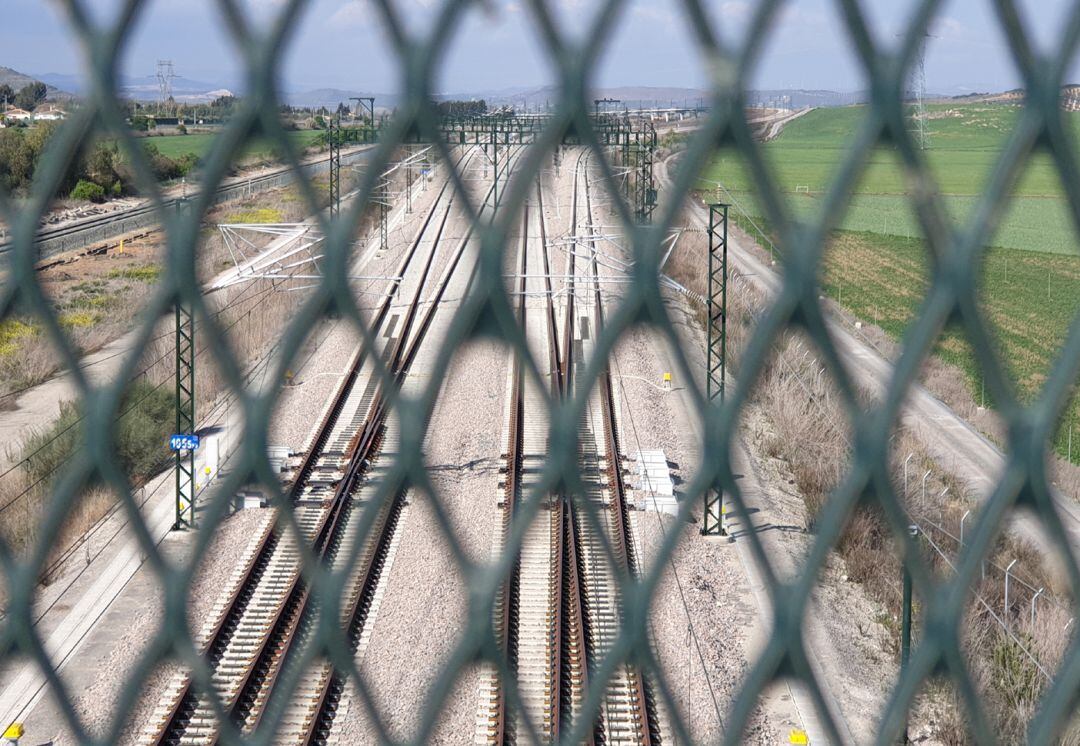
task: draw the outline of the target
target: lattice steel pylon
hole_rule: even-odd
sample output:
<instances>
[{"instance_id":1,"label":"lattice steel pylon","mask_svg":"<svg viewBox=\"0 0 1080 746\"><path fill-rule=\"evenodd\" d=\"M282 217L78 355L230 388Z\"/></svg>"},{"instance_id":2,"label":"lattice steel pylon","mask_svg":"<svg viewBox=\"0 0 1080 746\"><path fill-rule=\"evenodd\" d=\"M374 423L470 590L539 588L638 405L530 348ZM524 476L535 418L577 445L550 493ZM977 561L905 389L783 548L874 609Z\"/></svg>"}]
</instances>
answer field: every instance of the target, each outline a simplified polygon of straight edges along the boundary
<instances>
[{"instance_id":1,"label":"lattice steel pylon","mask_svg":"<svg viewBox=\"0 0 1080 746\"><path fill-rule=\"evenodd\" d=\"M914 105L912 115L912 127L915 141L920 150L926 150L929 146L929 136L925 103L926 89L925 60L927 39L934 38L930 33L924 33L921 39L914 60L911 75L912 94L914 95Z\"/></svg>"},{"instance_id":2,"label":"lattice steel pylon","mask_svg":"<svg viewBox=\"0 0 1080 746\"><path fill-rule=\"evenodd\" d=\"M190 302L178 297L175 307L175 435L194 435L196 430L195 381L196 350L195 345L195 316ZM196 483L195 450L176 450L175 453L174 477L175 481L175 511L174 530L196 527L195 508L197 487ZM192 214L191 201L185 197L176 201L177 218L190 219Z\"/></svg>"},{"instance_id":3,"label":"lattice steel pylon","mask_svg":"<svg viewBox=\"0 0 1080 746\"><path fill-rule=\"evenodd\" d=\"M329 173L329 188L330 192L329 199L330 203L329 207L331 217L336 218L340 212L341 188L341 131L340 124L331 119L328 125Z\"/></svg>"},{"instance_id":4,"label":"lattice steel pylon","mask_svg":"<svg viewBox=\"0 0 1080 746\"><path fill-rule=\"evenodd\" d=\"M391 180L389 175L383 174L380 179L375 197L378 206L379 218L380 250L387 251L389 247L389 218L391 195Z\"/></svg>"},{"instance_id":5,"label":"lattice steel pylon","mask_svg":"<svg viewBox=\"0 0 1080 746\"><path fill-rule=\"evenodd\" d=\"M174 63L170 60L158 60L156 76L159 89L159 103L164 105L173 97L172 84L175 77Z\"/></svg>"},{"instance_id":6,"label":"lattice steel pylon","mask_svg":"<svg viewBox=\"0 0 1080 746\"><path fill-rule=\"evenodd\" d=\"M175 309L176 357L175 388L176 434L193 435L196 429L195 410L195 321L191 306L180 300ZM175 458L176 511L174 529L195 528L196 475L194 450L176 450Z\"/></svg>"},{"instance_id":7,"label":"lattice steel pylon","mask_svg":"<svg viewBox=\"0 0 1080 746\"><path fill-rule=\"evenodd\" d=\"M723 403L725 391L728 258L728 205L724 203L714 203L709 206L708 310L707 363L706 394L709 401L718 400ZM718 485L704 491L702 534L725 536L723 491Z\"/></svg>"},{"instance_id":8,"label":"lattice steel pylon","mask_svg":"<svg viewBox=\"0 0 1080 746\"><path fill-rule=\"evenodd\" d=\"M657 145L656 130L650 122L642 127L634 128L632 146L630 150L633 160L633 185L632 204L636 220L640 224L650 224L657 200L657 192L653 178L654 156Z\"/></svg>"}]
</instances>

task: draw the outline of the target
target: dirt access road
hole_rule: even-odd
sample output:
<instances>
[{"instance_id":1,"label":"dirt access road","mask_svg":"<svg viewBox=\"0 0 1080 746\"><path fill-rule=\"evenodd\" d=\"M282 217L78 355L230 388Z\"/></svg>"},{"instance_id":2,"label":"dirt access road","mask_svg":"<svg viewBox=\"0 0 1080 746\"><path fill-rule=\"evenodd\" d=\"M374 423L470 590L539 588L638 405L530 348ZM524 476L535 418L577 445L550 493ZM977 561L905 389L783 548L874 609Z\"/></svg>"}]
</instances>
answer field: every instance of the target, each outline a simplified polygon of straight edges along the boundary
<instances>
[{"instance_id":1,"label":"dirt access road","mask_svg":"<svg viewBox=\"0 0 1080 746\"><path fill-rule=\"evenodd\" d=\"M903 412L903 422L917 435L933 458L962 480L980 502L988 498L1003 476L1006 462L1004 453L955 412L921 385L915 384L910 388ZM829 319L829 331L833 342L854 382L876 392L882 392L891 382L893 365L868 343L855 336L834 319ZM775 296L781 288L782 279L779 273L759 259L733 236L729 234L729 257L745 276L768 296ZM1068 496L1054 492L1055 504L1072 547L1080 549L1080 506ZM1015 518L1011 525L1038 546L1044 545L1044 533L1036 520L1027 514ZM704 206L691 202L687 206L698 226L707 229L708 215ZM662 188L670 188L669 171L671 158L657 165L657 176Z\"/></svg>"}]
</instances>

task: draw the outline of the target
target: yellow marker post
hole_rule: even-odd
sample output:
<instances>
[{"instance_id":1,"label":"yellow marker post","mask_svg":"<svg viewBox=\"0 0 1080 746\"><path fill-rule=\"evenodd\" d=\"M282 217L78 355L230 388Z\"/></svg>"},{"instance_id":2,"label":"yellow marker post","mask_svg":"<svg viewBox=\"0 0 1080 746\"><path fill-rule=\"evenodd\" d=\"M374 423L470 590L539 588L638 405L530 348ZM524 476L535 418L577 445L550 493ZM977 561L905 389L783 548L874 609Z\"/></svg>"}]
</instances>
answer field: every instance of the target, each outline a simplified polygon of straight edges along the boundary
<instances>
[{"instance_id":1,"label":"yellow marker post","mask_svg":"<svg viewBox=\"0 0 1080 746\"><path fill-rule=\"evenodd\" d=\"M668 371L663 374L663 380L664 388L668 390L671 388L672 376Z\"/></svg>"},{"instance_id":2,"label":"yellow marker post","mask_svg":"<svg viewBox=\"0 0 1080 746\"><path fill-rule=\"evenodd\" d=\"M119 255L124 253L124 241L122 238L119 243L118 251Z\"/></svg>"},{"instance_id":3,"label":"yellow marker post","mask_svg":"<svg viewBox=\"0 0 1080 746\"><path fill-rule=\"evenodd\" d=\"M24 735L24 728L22 723L18 722L13 722L4 730L3 738L13 744L17 744L19 739Z\"/></svg>"},{"instance_id":4,"label":"yellow marker post","mask_svg":"<svg viewBox=\"0 0 1080 746\"><path fill-rule=\"evenodd\" d=\"M810 743L807 733L805 731L798 729L793 729L789 735L789 741L791 744L802 745L804 746Z\"/></svg>"}]
</instances>

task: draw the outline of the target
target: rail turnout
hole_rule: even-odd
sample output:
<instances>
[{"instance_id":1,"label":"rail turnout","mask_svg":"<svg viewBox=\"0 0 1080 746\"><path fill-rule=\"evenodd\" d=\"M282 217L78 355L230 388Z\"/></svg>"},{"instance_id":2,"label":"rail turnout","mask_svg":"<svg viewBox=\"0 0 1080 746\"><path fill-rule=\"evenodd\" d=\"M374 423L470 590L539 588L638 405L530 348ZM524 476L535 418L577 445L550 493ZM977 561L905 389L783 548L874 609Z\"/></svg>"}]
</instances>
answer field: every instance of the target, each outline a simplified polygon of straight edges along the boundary
<instances>
[{"instance_id":1,"label":"rail turnout","mask_svg":"<svg viewBox=\"0 0 1080 746\"><path fill-rule=\"evenodd\" d=\"M390 285L371 324L378 348L357 350L295 475L287 499L296 530L270 521L245 560L227 599L214 610L213 620L203 632L204 659L211 670L212 697L186 671L174 675L142 741L155 744L216 743L225 721L245 733L252 733L269 712L280 711L274 730L278 743L324 743L345 678L314 646L320 607L301 571L305 555L347 578L341 594L341 623L354 653L362 646L372 607L404 504L404 493L378 500L380 461L390 461L398 446L397 423L390 410L394 392L402 388L470 240L471 230L447 252L442 247L454 200L448 179L426 213L395 274L404 280ZM404 316L388 318L391 306L408 297ZM376 354L386 366L389 379L382 383L374 367ZM433 278L436 257L447 253L439 278ZM489 189L482 209L493 209ZM359 518L371 510L370 525Z\"/></svg>"},{"instance_id":2,"label":"rail turnout","mask_svg":"<svg viewBox=\"0 0 1080 746\"><path fill-rule=\"evenodd\" d=\"M482 683L476 743L561 742L574 730L590 743L658 744L662 733L645 677L636 667L620 663L602 685L597 683L597 671L618 635L622 616L620 578L633 578L637 571L629 527L618 440L617 413L607 367L594 386L582 377L604 320L587 158L582 154L575 167L561 303L557 303L552 270L554 264L543 211L543 187L537 183L535 212L525 209L514 290L518 298L517 313L540 377L530 374L524 361L514 355L506 429L505 477L499 496L503 525L491 551L496 558L518 545L516 563L502 591L494 622L515 681L505 682L492 666ZM545 482L542 471L549 452L548 399L565 402L572 394L586 402L579 429L579 466L585 494L572 495ZM604 687L598 712L585 712L591 684Z\"/></svg>"}]
</instances>

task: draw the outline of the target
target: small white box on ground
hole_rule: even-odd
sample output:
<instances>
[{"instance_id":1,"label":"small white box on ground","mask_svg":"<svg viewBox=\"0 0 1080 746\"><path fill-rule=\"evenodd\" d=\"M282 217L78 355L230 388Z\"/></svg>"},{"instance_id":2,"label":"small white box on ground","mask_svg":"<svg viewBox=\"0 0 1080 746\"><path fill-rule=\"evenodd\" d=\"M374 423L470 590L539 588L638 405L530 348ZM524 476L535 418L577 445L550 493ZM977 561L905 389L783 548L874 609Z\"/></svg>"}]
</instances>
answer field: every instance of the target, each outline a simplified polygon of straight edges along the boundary
<instances>
[{"instance_id":1,"label":"small white box on ground","mask_svg":"<svg viewBox=\"0 0 1080 746\"><path fill-rule=\"evenodd\" d=\"M265 507L265 503L263 495L260 491L250 490L238 492L236 499L236 509L240 510L257 509Z\"/></svg>"},{"instance_id":2,"label":"small white box on ground","mask_svg":"<svg viewBox=\"0 0 1080 746\"><path fill-rule=\"evenodd\" d=\"M267 456L272 470L278 473L283 472L287 466L288 460L293 454L292 450L286 446L274 446L272 445L267 447Z\"/></svg>"},{"instance_id":3,"label":"small white box on ground","mask_svg":"<svg viewBox=\"0 0 1080 746\"><path fill-rule=\"evenodd\" d=\"M674 486L666 456L662 450L644 450L635 454L635 474L639 495L635 502L639 509L656 510L674 515L678 513L679 508L674 493Z\"/></svg>"}]
</instances>

